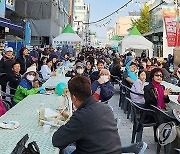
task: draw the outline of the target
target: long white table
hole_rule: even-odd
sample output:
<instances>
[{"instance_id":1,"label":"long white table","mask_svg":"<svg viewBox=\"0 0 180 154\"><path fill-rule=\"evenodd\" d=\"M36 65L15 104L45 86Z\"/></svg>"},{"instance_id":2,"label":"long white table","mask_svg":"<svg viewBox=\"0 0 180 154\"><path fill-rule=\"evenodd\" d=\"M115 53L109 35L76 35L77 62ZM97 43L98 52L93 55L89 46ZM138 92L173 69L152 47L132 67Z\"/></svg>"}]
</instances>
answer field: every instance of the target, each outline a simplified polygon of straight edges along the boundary
<instances>
[{"instance_id":1,"label":"long white table","mask_svg":"<svg viewBox=\"0 0 180 154\"><path fill-rule=\"evenodd\" d=\"M0 118L0 122L13 121L17 121L20 123L20 127L16 129L13 130L3 129L0 128L0 154L9 154L11 153L18 142L24 135L28 134L29 138L28 143L34 141L36 141L40 149L41 154L54 154L55 152L55 148L53 147L51 139L52 139L52 135L57 129L56 127L52 128L51 132L47 134L44 133L43 128L44 127L38 126L38 114L37 110L39 110L42 102L46 108L50 108L54 110L57 108L57 103L59 102L59 98L60 97L55 94L51 95L47 95L37 94L36 95L32 95L27 97L10 110L4 115Z\"/></svg>"},{"instance_id":2,"label":"long white table","mask_svg":"<svg viewBox=\"0 0 180 154\"><path fill-rule=\"evenodd\" d=\"M48 88L54 88L61 82L68 83L68 82L71 78L70 77L66 77L63 75L56 75L58 76L53 76L48 79L43 85L43 87Z\"/></svg>"},{"instance_id":3,"label":"long white table","mask_svg":"<svg viewBox=\"0 0 180 154\"><path fill-rule=\"evenodd\" d=\"M38 125L38 112L37 112L42 104L42 102L45 108L50 108L54 110L56 110L58 107L63 108L68 105L67 104L67 100L66 102L61 102L61 97L56 94L47 95L43 94L33 94L35 95L30 95L28 96L11 109L4 115L0 118L0 122L14 121L18 121L20 123L20 127L16 129L13 130L3 129L0 128L0 154L10 154L13 150L18 142L24 135L28 134L29 138L28 143L33 142L31 141L36 141L40 149L41 154L54 154L56 150L57 149L53 147L52 142L52 134L58 129L57 127L53 127L51 128L51 132L47 134L44 133L43 127L39 126ZM55 77L51 77L43 86L47 88L55 88L58 83L61 82L68 82L70 78L67 78L63 76L57 76ZM72 109L71 107L70 112ZM71 101L70 98L69 101Z\"/></svg>"}]
</instances>

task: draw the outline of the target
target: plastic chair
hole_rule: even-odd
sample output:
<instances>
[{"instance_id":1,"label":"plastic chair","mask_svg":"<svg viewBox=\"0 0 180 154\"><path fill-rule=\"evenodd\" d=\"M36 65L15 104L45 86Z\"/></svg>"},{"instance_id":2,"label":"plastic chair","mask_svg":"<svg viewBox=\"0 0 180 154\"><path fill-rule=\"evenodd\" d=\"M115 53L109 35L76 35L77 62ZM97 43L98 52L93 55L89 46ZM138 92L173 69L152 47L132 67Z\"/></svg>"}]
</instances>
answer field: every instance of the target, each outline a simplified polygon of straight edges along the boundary
<instances>
[{"instance_id":1,"label":"plastic chair","mask_svg":"<svg viewBox=\"0 0 180 154\"><path fill-rule=\"evenodd\" d=\"M136 137L136 142L141 142L142 138L143 130L144 127L153 127L154 129L154 138L155 136L155 126L157 126L157 123L153 121L154 122L149 121L151 122L146 122L146 121L150 114L151 116L152 114L152 118L154 114L155 116L155 112L153 110L144 108L139 106L134 102L130 99L128 98L126 99L130 102L132 109L133 117L132 121L133 119L133 125L132 138L131 143L134 143ZM138 114L139 112L139 116L138 118Z\"/></svg>"},{"instance_id":2,"label":"plastic chair","mask_svg":"<svg viewBox=\"0 0 180 154\"><path fill-rule=\"evenodd\" d=\"M155 112L157 119L156 119L158 126L162 124L163 123L171 122L172 121L177 122L177 120L170 112L169 114L166 112L165 112L157 107L153 105L151 105L151 107ZM168 144L164 146L165 150L165 154L169 154L170 148L170 144ZM161 150L161 146L158 142L157 149L156 153L159 154Z\"/></svg>"}]
</instances>

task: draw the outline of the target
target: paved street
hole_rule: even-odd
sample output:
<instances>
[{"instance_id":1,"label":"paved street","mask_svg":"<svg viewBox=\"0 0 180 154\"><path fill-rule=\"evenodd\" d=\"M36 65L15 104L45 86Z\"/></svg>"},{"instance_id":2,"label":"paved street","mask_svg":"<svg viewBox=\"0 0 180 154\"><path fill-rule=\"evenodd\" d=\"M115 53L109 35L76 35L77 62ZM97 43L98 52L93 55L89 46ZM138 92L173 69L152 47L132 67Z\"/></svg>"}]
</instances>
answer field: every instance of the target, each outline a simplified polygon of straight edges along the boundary
<instances>
[{"instance_id":1,"label":"paved street","mask_svg":"<svg viewBox=\"0 0 180 154\"><path fill-rule=\"evenodd\" d=\"M118 107L119 99L119 88L120 87L116 86L116 92L112 99L109 102L110 105L113 109L113 113L114 111L115 118L119 118L118 126L121 139L122 146L126 146L130 144L131 142L132 128L132 124L129 119L126 118L126 114ZM148 147L145 153L146 154L155 154L156 150L156 143L154 142L153 133L153 129L151 128L145 128L144 130L143 137L143 141L147 143L148 145ZM161 153L163 153L162 151Z\"/></svg>"}]
</instances>

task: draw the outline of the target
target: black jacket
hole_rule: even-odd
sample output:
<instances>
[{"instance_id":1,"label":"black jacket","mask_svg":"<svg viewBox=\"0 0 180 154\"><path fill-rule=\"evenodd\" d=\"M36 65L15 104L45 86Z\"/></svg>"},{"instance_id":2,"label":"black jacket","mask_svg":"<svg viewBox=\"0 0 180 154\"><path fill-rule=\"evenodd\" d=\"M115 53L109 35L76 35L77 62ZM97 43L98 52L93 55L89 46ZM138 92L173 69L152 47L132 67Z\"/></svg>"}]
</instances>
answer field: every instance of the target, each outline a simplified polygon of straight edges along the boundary
<instances>
[{"instance_id":1,"label":"black jacket","mask_svg":"<svg viewBox=\"0 0 180 154\"><path fill-rule=\"evenodd\" d=\"M91 73L90 78L92 84L94 81L99 79L100 75L98 74L101 72L97 71L93 71L95 72Z\"/></svg>"},{"instance_id":2,"label":"black jacket","mask_svg":"<svg viewBox=\"0 0 180 154\"><path fill-rule=\"evenodd\" d=\"M63 149L71 143L75 142L76 144L76 153L81 154L85 154L89 153L94 154L119 154L121 153L120 148L121 150L120 138L119 136L117 127L112 110L109 106L102 103L97 103L93 96L89 97L89 99L88 97L78 109L79 110L75 111L69 121L66 125L60 127L54 134L52 138L52 142L54 146Z\"/></svg>"},{"instance_id":3,"label":"black jacket","mask_svg":"<svg viewBox=\"0 0 180 154\"><path fill-rule=\"evenodd\" d=\"M27 68L31 66L32 62L32 60L30 56L26 56L24 57L20 56L22 57L17 58L17 62L19 62L21 67L20 75L21 73L22 75L26 72Z\"/></svg>"},{"instance_id":4,"label":"black jacket","mask_svg":"<svg viewBox=\"0 0 180 154\"><path fill-rule=\"evenodd\" d=\"M14 57L10 58L9 58L5 56L4 55L0 61L0 73L8 73L12 72L12 66L15 62L15 58Z\"/></svg>"},{"instance_id":5,"label":"black jacket","mask_svg":"<svg viewBox=\"0 0 180 154\"><path fill-rule=\"evenodd\" d=\"M150 105L152 105L157 106L158 102L157 98L155 96L155 90L153 85L151 84L153 83L149 83L148 85L144 87L144 92L145 104L149 109ZM165 103L169 103L170 101L169 97L167 96L168 97L164 97L164 101ZM162 85L164 89L166 88Z\"/></svg>"},{"instance_id":6,"label":"black jacket","mask_svg":"<svg viewBox=\"0 0 180 154\"><path fill-rule=\"evenodd\" d=\"M10 92L13 96L15 93L15 89L17 89L17 85L18 86L20 81L21 81L22 78L20 74L10 73L12 74L8 74L7 79L9 81L9 85L11 89L12 88L11 90L10 88Z\"/></svg>"}]
</instances>

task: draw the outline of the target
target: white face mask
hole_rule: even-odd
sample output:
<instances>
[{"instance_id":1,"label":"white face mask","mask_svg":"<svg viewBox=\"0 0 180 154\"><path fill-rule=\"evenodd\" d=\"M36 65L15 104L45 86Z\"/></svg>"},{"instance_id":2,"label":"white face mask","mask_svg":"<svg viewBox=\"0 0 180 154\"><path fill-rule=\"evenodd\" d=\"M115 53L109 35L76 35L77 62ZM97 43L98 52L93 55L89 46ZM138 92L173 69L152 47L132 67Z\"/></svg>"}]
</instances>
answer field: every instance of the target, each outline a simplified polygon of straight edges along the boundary
<instances>
[{"instance_id":1,"label":"white face mask","mask_svg":"<svg viewBox=\"0 0 180 154\"><path fill-rule=\"evenodd\" d=\"M104 75L100 77L104 80L105 83L109 81L109 77L106 75Z\"/></svg>"},{"instance_id":2,"label":"white face mask","mask_svg":"<svg viewBox=\"0 0 180 154\"><path fill-rule=\"evenodd\" d=\"M78 69L77 72L79 74L83 74L84 70L83 72L83 69Z\"/></svg>"},{"instance_id":3,"label":"white face mask","mask_svg":"<svg viewBox=\"0 0 180 154\"><path fill-rule=\"evenodd\" d=\"M32 75L27 75L26 77L28 80L33 81L35 77Z\"/></svg>"}]
</instances>

